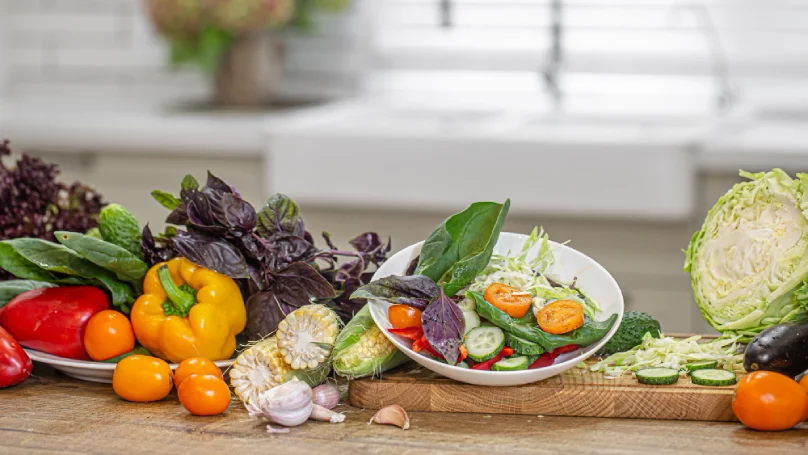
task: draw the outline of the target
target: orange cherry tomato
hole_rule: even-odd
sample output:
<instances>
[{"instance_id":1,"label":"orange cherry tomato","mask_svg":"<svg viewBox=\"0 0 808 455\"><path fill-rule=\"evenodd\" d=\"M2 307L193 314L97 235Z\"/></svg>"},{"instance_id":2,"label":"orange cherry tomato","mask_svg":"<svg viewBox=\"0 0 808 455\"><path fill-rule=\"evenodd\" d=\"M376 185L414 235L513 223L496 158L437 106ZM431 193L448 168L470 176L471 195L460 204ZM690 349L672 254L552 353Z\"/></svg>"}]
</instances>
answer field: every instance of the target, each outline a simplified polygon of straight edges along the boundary
<instances>
[{"instance_id":1,"label":"orange cherry tomato","mask_svg":"<svg viewBox=\"0 0 808 455\"><path fill-rule=\"evenodd\" d=\"M118 396L126 400L136 402L149 402L161 400L168 395L172 387L172 373L168 364L164 361L155 357L140 355L132 355L121 360L115 368L113 376L113 389Z\"/></svg>"},{"instance_id":2,"label":"orange cherry tomato","mask_svg":"<svg viewBox=\"0 0 808 455\"><path fill-rule=\"evenodd\" d=\"M206 374L194 374L189 376L183 381L178 390L178 396L181 403L191 414L199 416L209 416L221 414L228 408L231 400L230 390L224 381L218 376Z\"/></svg>"},{"instance_id":3,"label":"orange cherry tomato","mask_svg":"<svg viewBox=\"0 0 808 455\"><path fill-rule=\"evenodd\" d=\"M135 345L135 335L129 319L122 313L112 310L104 310L94 315L88 322L84 336L84 346L91 359L98 361L103 361L124 354L133 350Z\"/></svg>"},{"instance_id":4,"label":"orange cherry tomato","mask_svg":"<svg viewBox=\"0 0 808 455\"><path fill-rule=\"evenodd\" d=\"M798 383L788 376L769 371L756 371L743 377L737 385L732 403L732 407L735 414L742 423L755 430L774 431L790 429L805 419L808 408L808 394Z\"/></svg>"},{"instance_id":5,"label":"orange cherry tomato","mask_svg":"<svg viewBox=\"0 0 808 455\"><path fill-rule=\"evenodd\" d=\"M487 302L511 316L515 318L521 318L525 316L529 310L533 302L531 294L514 287L501 283L495 282L488 286L484 294L484 298Z\"/></svg>"},{"instance_id":6,"label":"orange cherry tomato","mask_svg":"<svg viewBox=\"0 0 808 455\"><path fill-rule=\"evenodd\" d=\"M184 360L179 364L174 373L174 384L177 389L178 390L184 380L194 374L207 374L216 376L220 379L224 379L221 370L216 366L214 362L208 359L200 357L192 357Z\"/></svg>"},{"instance_id":7,"label":"orange cherry tomato","mask_svg":"<svg viewBox=\"0 0 808 455\"><path fill-rule=\"evenodd\" d=\"M808 393L808 374L807 374L803 376L799 382L799 383Z\"/></svg>"},{"instance_id":8,"label":"orange cherry tomato","mask_svg":"<svg viewBox=\"0 0 808 455\"><path fill-rule=\"evenodd\" d=\"M398 329L399 328L422 327L422 311L404 304L396 304L390 306L388 310L388 316L393 327Z\"/></svg>"},{"instance_id":9,"label":"orange cherry tomato","mask_svg":"<svg viewBox=\"0 0 808 455\"><path fill-rule=\"evenodd\" d=\"M540 310L537 315L537 321L541 329L547 333L554 334L562 334L570 332L580 327L584 324L584 312L583 307L580 303L573 300L557 300L547 305Z\"/></svg>"}]
</instances>

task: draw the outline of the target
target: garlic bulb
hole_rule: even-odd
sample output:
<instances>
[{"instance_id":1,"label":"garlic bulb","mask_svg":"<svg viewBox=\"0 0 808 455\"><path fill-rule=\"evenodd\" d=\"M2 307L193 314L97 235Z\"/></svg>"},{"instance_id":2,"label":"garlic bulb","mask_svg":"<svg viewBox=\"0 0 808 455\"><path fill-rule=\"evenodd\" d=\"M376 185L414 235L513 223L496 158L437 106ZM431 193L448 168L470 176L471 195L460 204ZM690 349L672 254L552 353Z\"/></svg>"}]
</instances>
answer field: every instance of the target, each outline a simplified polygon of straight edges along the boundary
<instances>
[{"instance_id":1,"label":"garlic bulb","mask_svg":"<svg viewBox=\"0 0 808 455\"><path fill-rule=\"evenodd\" d=\"M322 406L313 403L313 392L310 386L304 382L296 378L290 381L265 391L258 394L255 400L245 402L245 407L251 416L264 416L273 423L287 427L300 425L310 418L316 420L338 423L345 420L344 415L332 411ZM277 429L267 425L267 431L273 433L286 432L282 429Z\"/></svg>"},{"instance_id":2,"label":"garlic bulb","mask_svg":"<svg viewBox=\"0 0 808 455\"><path fill-rule=\"evenodd\" d=\"M319 405L327 409L333 409L338 404L340 396L338 388L332 384L326 383L313 388L313 400L314 404Z\"/></svg>"}]
</instances>

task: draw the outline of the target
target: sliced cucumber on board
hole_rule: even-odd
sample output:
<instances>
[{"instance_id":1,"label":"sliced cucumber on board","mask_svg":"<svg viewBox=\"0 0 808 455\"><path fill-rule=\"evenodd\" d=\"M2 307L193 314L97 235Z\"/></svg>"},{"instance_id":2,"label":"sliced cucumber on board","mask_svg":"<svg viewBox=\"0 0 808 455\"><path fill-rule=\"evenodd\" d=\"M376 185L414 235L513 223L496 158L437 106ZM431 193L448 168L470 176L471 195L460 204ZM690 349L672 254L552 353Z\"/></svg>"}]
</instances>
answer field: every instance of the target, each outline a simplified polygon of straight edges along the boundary
<instances>
[{"instance_id":1,"label":"sliced cucumber on board","mask_svg":"<svg viewBox=\"0 0 808 455\"><path fill-rule=\"evenodd\" d=\"M736 374L732 371L717 369L702 369L694 371L691 375L691 380L694 384L708 386L728 386L736 384Z\"/></svg>"},{"instance_id":2,"label":"sliced cucumber on board","mask_svg":"<svg viewBox=\"0 0 808 455\"><path fill-rule=\"evenodd\" d=\"M469 357L476 362L482 362L490 359L494 357L501 351L505 344L505 335L501 328L485 326L472 329L465 337L465 344Z\"/></svg>"},{"instance_id":3,"label":"sliced cucumber on board","mask_svg":"<svg viewBox=\"0 0 808 455\"><path fill-rule=\"evenodd\" d=\"M688 363L685 367L689 373L699 370L704 369L715 369L717 366L717 361L699 361L701 362Z\"/></svg>"},{"instance_id":4,"label":"sliced cucumber on board","mask_svg":"<svg viewBox=\"0 0 808 455\"><path fill-rule=\"evenodd\" d=\"M679 371L669 368L649 368L638 371L636 373L637 380L642 384L653 385L668 385L676 383L679 378Z\"/></svg>"}]
</instances>

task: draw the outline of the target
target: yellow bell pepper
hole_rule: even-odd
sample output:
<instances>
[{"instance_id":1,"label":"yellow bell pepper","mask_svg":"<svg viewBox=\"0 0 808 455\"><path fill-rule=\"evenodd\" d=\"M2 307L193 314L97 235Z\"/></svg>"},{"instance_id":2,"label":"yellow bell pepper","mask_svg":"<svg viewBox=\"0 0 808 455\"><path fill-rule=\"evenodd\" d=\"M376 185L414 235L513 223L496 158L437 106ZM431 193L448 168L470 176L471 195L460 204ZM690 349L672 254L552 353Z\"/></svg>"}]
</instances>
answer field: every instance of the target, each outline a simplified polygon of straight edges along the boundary
<instances>
[{"instance_id":1,"label":"yellow bell pepper","mask_svg":"<svg viewBox=\"0 0 808 455\"><path fill-rule=\"evenodd\" d=\"M146 274L143 285L144 294L137 299L132 308L130 317L137 340L156 356L175 363L191 357L199 356L216 361L230 358L236 347L236 335L244 329L246 322L246 311L240 289L233 279L210 270L202 268L184 258L175 258L166 262L155 264Z\"/></svg>"}]
</instances>

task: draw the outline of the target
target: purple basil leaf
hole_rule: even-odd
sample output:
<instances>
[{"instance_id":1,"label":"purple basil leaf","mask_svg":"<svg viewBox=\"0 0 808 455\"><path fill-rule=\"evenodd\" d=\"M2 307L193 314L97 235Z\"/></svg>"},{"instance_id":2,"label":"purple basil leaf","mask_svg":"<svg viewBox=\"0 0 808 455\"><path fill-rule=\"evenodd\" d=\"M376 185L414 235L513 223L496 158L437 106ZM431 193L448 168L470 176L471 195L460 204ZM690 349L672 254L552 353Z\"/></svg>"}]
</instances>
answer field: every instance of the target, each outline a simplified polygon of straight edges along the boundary
<instances>
[{"instance_id":1,"label":"purple basil leaf","mask_svg":"<svg viewBox=\"0 0 808 455\"><path fill-rule=\"evenodd\" d=\"M419 255L414 258L411 261L406 271L405 272L405 276L409 276L413 275L419 261L420 257L420 255Z\"/></svg>"},{"instance_id":2,"label":"purple basil leaf","mask_svg":"<svg viewBox=\"0 0 808 455\"><path fill-rule=\"evenodd\" d=\"M246 235L232 238L230 242L236 246L248 261L253 261L262 262L271 253L267 244L261 238L254 235Z\"/></svg>"},{"instance_id":3,"label":"purple basil leaf","mask_svg":"<svg viewBox=\"0 0 808 455\"><path fill-rule=\"evenodd\" d=\"M420 309L424 309L441 294L436 284L430 278L420 275L412 276L389 276L374 281L361 287L350 295L350 299L382 299L395 304L405 304Z\"/></svg>"},{"instance_id":4,"label":"purple basil leaf","mask_svg":"<svg viewBox=\"0 0 808 455\"><path fill-rule=\"evenodd\" d=\"M330 283L311 266L301 262L297 262L280 271L272 274L272 289L275 293L278 300L283 303L291 306L298 307L311 303L312 299L321 300L330 299L336 296L336 292Z\"/></svg>"},{"instance_id":5,"label":"purple basil leaf","mask_svg":"<svg viewBox=\"0 0 808 455\"><path fill-rule=\"evenodd\" d=\"M267 239L266 243L273 254L268 259L268 264L271 270L278 270L296 262L311 262L322 252L313 245L304 239L295 235L280 234Z\"/></svg>"},{"instance_id":6,"label":"purple basil leaf","mask_svg":"<svg viewBox=\"0 0 808 455\"><path fill-rule=\"evenodd\" d=\"M298 231L302 231L304 232L303 237L304 239L313 245L314 245L314 240L312 234L308 231L305 230L304 224L302 219L300 220L299 221L299 226L297 230Z\"/></svg>"},{"instance_id":7,"label":"purple basil leaf","mask_svg":"<svg viewBox=\"0 0 808 455\"><path fill-rule=\"evenodd\" d=\"M186 202L183 202L168 215L165 222L169 224L180 225L184 225L188 222L187 207Z\"/></svg>"},{"instance_id":8,"label":"purple basil leaf","mask_svg":"<svg viewBox=\"0 0 808 455\"><path fill-rule=\"evenodd\" d=\"M371 253L384 247L381 237L377 233L371 232L366 232L349 241L349 242L358 252Z\"/></svg>"},{"instance_id":9,"label":"purple basil leaf","mask_svg":"<svg viewBox=\"0 0 808 455\"><path fill-rule=\"evenodd\" d=\"M343 263L339 268L334 279L335 282L340 283L355 282L357 285L360 284L360 279L365 268L364 261L360 258Z\"/></svg>"},{"instance_id":10,"label":"purple basil leaf","mask_svg":"<svg viewBox=\"0 0 808 455\"><path fill-rule=\"evenodd\" d=\"M460 353L460 347L463 338L465 321L461 310L455 302L445 295L441 287L439 298L435 299L422 313L422 323L425 336L432 347L451 365L457 364Z\"/></svg>"},{"instance_id":11,"label":"purple basil leaf","mask_svg":"<svg viewBox=\"0 0 808 455\"><path fill-rule=\"evenodd\" d=\"M192 175L188 174L182 179L181 185L180 198L185 202L190 201L190 195L195 192L199 190L199 183Z\"/></svg>"},{"instance_id":12,"label":"purple basil leaf","mask_svg":"<svg viewBox=\"0 0 808 455\"><path fill-rule=\"evenodd\" d=\"M198 233L184 233L174 238L174 244L181 255L185 257L192 262L200 266L234 278L250 278L249 272L246 261L240 251L234 246L225 240Z\"/></svg>"},{"instance_id":13,"label":"purple basil leaf","mask_svg":"<svg viewBox=\"0 0 808 455\"><path fill-rule=\"evenodd\" d=\"M224 224L231 230L242 233L249 233L256 227L256 213L253 207L241 198L231 194L226 194L223 199Z\"/></svg>"},{"instance_id":14,"label":"purple basil leaf","mask_svg":"<svg viewBox=\"0 0 808 455\"><path fill-rule=\"evenodd\" d=\"M215 176L208 171L206 186L206 188L215 190L219 192L232 194L241 197L240 193L239 193L235 187L229 184L221 178Z\"/></svg>"},{"instance_id":15,"label":"purple basil leaf","mask_svg":"<svg viewBox=\"0 0 808 455\"><path fill-rule=\"evenodd\" d=\"M260 235L267 238L281 233L289 234L301 237L304 236L305 228L299 213L299 206L292 199L285 195L278 193L269 198L265 205L257 214L257 229Z\"/></svg>"},{"instance_id":16,"label":"purple basil leaf","mask_svg":"<svg viewBox=\"0 0 808 455\"><path fill-rule=\"evenodd\" d=\"M286 316L289 312L294 311L295 308L281 303L272 291L253 293L247 300L246 304L247 312L247 324L246 329L248 341L256 341L276 331L278 325Z\"/></svg>"},{"instance_id":17,"label":"purple basil leaf","mask_svg":"<svg viewBox=\"0 0 808 455\"><path fill-rule=\"evenodd\" d=\"M257 290L266 290L269 286L269 278L266 272L261 268L248 264L248 271L252 282Z\"/></svg>"},{"instance_id":18,"label":"purple basil leaf","mask_svg":"<svg viewBox=\"0 0 808 455\"><path fill-rule=\"evenodd\" d=\"M162 237L160 246L158 245L152 233L148 224L142 229L141 249L144 256L144 260L149 266L153 266L154 264L167 261L179 255L178 251L174 248L172 239Z\"/></svg>"}]
</instances>

